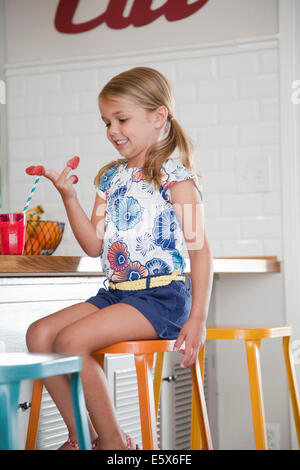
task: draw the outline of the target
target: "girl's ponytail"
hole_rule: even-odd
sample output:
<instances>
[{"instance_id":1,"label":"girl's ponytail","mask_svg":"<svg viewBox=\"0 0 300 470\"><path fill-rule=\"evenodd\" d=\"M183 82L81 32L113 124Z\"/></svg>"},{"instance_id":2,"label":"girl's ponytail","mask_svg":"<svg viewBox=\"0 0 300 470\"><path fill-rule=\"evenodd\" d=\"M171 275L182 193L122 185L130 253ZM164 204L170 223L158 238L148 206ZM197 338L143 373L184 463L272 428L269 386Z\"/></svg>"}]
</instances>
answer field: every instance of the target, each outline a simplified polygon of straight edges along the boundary
<instances>
[{"instance_id":1,"label":"girl's ponytail","mask_svg":"<svg viewBox=\"0 0 300 470\"><path fill-rule=\"evenodd\" d=\"M195 171L193 163L193 157L194 147L192 142L186 134L183 129L175 118L170 116L166 124L166 131L167 135L153 146L149 150L146 156L146 159L143 171L146 181L150 182L154 180L155 189L159 189L161 185L161 167L164 161L168 159L174 152L177 148L182 164L192 171Z\"/></svg>"},{"instance_id":2,"label":"girl's ponytail","mask_svg":"<svg viewBox=\"0 0 300 470\"><path fill-rule=\"evenodd\" d=\"M193 162L194 146L191 140L187 135L176 119L172 117L170 120L170 138L176 142L176 148L178 148L179 153L181 157L182 164L192 171L194 170L193 166Z\"/></svg>"}]
</instances>

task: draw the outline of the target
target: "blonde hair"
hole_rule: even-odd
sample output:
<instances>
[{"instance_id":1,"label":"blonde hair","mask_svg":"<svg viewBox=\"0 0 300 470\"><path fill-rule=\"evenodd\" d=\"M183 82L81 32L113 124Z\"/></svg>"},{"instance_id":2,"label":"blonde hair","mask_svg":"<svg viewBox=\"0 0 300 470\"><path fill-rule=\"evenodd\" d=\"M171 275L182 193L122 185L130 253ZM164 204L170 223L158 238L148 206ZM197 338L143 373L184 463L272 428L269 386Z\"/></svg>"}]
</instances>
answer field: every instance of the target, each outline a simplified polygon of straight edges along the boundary
<instances>
[{"instance_id":1,"label":"blonde hair","mask_svg":"<svg viewBox=\"0 0 300 470\"><path fill-rule=\"evenodd\" d=\"M146 67L135 67L112 78L104 87L100 93L98 99L107 100L120 97L128 99L147 111L155 111L161 106L165 106L168 111L168 116L165 131L165 136L150 147L147 152L143 169L143 173L145 178L148 183L154 182L155 187L159 189L161 185L161 167L164 161L177 149L178 149L182 164L190 170L194 171L193 158L193 144L180 125L174 117L175 107L175 102L171 86L167 79L158 71L154 69ZM120 158L109 163L101 168L95 178L94 183L97 187L99 185L101 176L111 167L115 165L119 165L124 162L124 158Z\"/></svg>"}]
</instances>

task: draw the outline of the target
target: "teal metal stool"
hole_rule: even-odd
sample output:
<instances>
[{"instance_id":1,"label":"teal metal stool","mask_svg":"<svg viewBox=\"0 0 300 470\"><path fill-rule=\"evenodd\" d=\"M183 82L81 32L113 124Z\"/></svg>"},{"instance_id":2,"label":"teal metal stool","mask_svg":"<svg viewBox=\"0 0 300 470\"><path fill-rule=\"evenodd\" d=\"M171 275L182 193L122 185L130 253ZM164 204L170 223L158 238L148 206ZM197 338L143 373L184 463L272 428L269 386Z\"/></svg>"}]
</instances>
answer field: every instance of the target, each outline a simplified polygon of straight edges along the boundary
<instances>
[{"instance_id":1,"label":"teal metal stool","mask_svg":"<svg viewBox=\"0 0 300 470\"><path fill-rule=\"evenodd\" d=\"M81 356L49 354L11 353L0 353L0 450L18 450L18 403L20 384L22 380L33 379L42 379L53 376L67 374L71 374L71 386L74 414L76 425L79 446L81 450L90 450L91 446L90 435L88 427L87 415L80 377L80 372L82 368L82 361Z\"/></svg>"}]
</instances>

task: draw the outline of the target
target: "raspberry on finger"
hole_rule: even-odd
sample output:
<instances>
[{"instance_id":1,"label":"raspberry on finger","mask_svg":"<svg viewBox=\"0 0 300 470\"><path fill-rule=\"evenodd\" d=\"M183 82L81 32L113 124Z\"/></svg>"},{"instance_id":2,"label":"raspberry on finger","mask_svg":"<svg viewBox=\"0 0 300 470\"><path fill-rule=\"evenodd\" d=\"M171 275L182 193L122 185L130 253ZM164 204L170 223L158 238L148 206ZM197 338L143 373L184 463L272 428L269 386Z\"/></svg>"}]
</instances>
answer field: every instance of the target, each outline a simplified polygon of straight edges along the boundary
<instances>
[{"instance_id":1,"label":"raspberry on finger","mask_svg":"<svg viewBox=\"0 0 300 470\"><path fill-rule=\"evenodd\" d=\"M74 170L75 169L76 169L79 163L80 159L78 156L74 156L74 157L70 159L67 163L67 166Z\"/></svg>"}]
</instances>

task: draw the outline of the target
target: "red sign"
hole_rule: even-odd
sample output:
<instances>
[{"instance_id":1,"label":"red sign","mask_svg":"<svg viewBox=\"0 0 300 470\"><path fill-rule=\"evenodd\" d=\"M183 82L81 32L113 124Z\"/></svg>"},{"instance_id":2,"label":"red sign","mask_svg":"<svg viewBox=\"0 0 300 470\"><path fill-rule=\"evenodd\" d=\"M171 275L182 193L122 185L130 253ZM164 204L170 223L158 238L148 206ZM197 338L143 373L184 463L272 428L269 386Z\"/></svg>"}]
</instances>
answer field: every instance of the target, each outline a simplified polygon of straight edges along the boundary
<instances>
[{"instance_id":1,"label":"red sign","mask_svg":"<svg viewBox=\"0 0 300 470\"><path fill-rule=\"evenodd\" d=\"M187 4L188 0L167 0L163 6L154 10L151 9L152 0L135 0L130 13L129 17L124 17L123 13L126 6L127 0L110 0L107 8L105 12L97 17L86 22L74 24L73 19L80 0L60 0L57 8L55 20L55 27L59 32L69 34L74 34L88 31L95 28L104 23L110 28L115 29L123 29L131 25L135 27L144 26L151 23L161 16L164 15L168 21L177 21L192 15L202 8L209 0L199 0L191 4Z\"/></svg>"}]
</instances>

